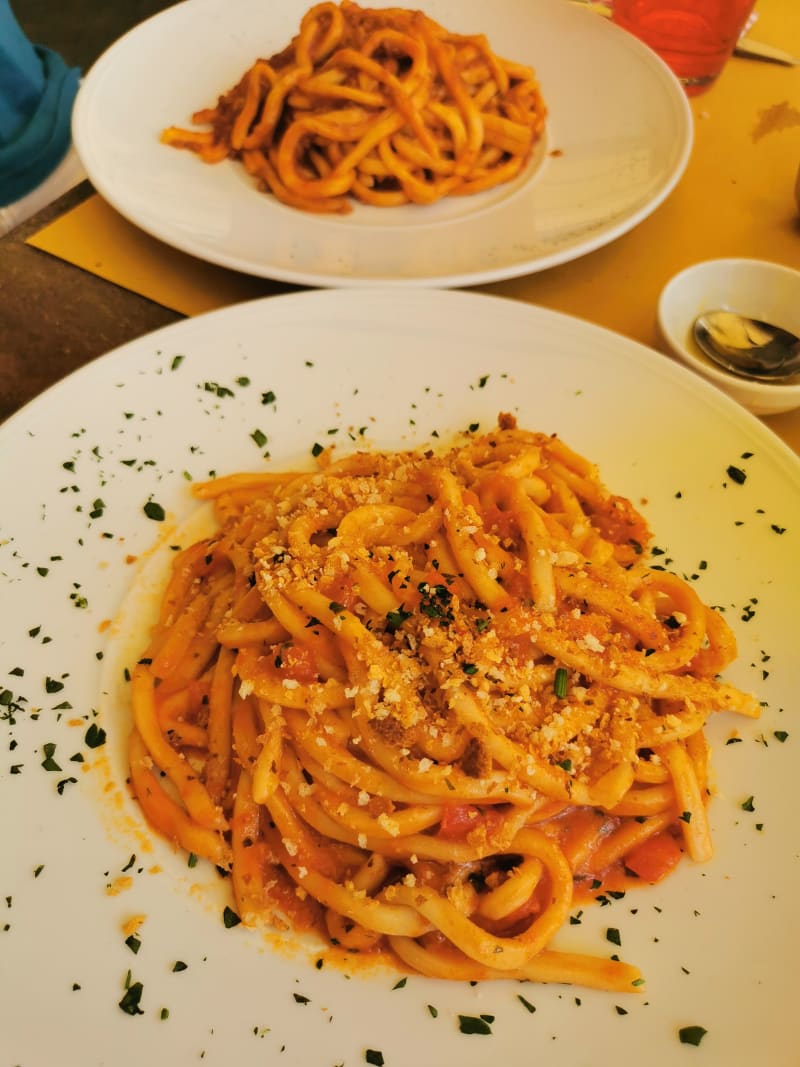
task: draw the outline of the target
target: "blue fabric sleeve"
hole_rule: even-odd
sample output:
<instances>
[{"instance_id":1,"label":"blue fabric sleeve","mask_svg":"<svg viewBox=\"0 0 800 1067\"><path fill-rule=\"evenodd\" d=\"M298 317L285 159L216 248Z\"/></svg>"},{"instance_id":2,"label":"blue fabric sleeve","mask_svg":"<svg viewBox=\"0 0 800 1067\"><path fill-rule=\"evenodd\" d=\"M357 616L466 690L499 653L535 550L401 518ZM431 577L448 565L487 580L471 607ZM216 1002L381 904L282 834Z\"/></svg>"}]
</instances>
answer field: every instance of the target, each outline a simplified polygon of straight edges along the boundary
<instances>
[{"instance_id":1,"label":"blue fabric sleeve","mask_svg":"<svg viewBox=\"0 0 800 1067\"><path fill-rule=\"evenodd\" d=\"M70 125L73 105L81 74L77 68L69 68L58 54L48 48L29 42L18 25L6 0L0 0L0 206L5 206L19 199L46 179L61 162L71 143Z\"/></svg>"}]
</instances>

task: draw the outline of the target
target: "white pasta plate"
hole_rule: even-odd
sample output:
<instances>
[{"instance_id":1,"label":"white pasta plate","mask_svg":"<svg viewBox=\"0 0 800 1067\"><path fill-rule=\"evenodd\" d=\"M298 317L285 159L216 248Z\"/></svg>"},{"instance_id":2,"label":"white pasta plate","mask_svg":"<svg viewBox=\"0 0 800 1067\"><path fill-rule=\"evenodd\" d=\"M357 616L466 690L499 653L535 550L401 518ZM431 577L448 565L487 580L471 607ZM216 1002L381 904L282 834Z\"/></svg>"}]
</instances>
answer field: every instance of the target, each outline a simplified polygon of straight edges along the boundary
<instances>
[{"instance_id":1,"label":"white pasta plate","mask_svg":"<svg viewBox=\"0 0 800 1067\"><path fill-rule=\"evenodd\" d=\"M616 26L565 0L495 0L490 9L480 0L429 0L424 10L450 30L467 33L485 32L495 53L535 67L548 110L546 134L524 173L515 181L480 194L446 199L432 205L383 208L359 205L347 216L320 216L292 209L259 192L238 161L203 166L195 155L165 146L158 139L165 126L187 126L194 111L214 105L257 59L281 50L294 35L307 6L303 0L267 4L254 0L192 0L170 8L139 25L109 48L86 75L74 110L73 137L87 173L98 192L126 218L155 237L187 253L236 270L293 283L328 286L403 285L459 286L523 275L572 260L602 246L635 227L664 201L684 172L692 144L692 116L680 84L653 52Z\"/></svg>"},{"instance_id":2,"label":"white pasta plate","mask_svg":"<svg viewBox=\"0 0 800 1067\"><path fill-rule=\"evenodd\" d=\"M799 944L800 838L795 808L798 732L794 711L800 677L794 620L800 593L800 466L796 457L754 417L674 362L617 334L532 306L473 293L391 289L317 291L271 298L204 315L133 341L59 382L0 427L1 536L0 702L2 847L0 854L2 1048L4 1063L29 1067L126 1067L145 1062L222 1065L462 1065L547 1063L549 1067L760 1063L788 1067L798 1063L794 1005ZM472 985L388 972L317 968L315 950L243 925L225 926L229 884L203 860L194 867L149 831L126 788L124 751L129 724L125 651L143 646L147 622L147 592L125 600L138 574L155 590L169 546L189 535L192 481L238 470L312 465L314 444L335 444L340 455L358 447L440 446L473 424L489 429L501 411L514 413L522 426L556 434L598 463L606 484L641 506L673 568L689 577L705 601L723 608L739 642L739 657L725 675L764 703L760 721L720 715L710 722L715 792L709 809L716 856L704 866L686 862L662 884L574 910L556 945L601 956L616 954L643 969L645 992L619 994L503 980ZM486 1019L488 1033L462 1033L458 1016ZM680 1041L685 1026L706 1031L695 1048ZM123 1010L127 987L139 993L135 1015Z\"/></svg>"}]
</instances>

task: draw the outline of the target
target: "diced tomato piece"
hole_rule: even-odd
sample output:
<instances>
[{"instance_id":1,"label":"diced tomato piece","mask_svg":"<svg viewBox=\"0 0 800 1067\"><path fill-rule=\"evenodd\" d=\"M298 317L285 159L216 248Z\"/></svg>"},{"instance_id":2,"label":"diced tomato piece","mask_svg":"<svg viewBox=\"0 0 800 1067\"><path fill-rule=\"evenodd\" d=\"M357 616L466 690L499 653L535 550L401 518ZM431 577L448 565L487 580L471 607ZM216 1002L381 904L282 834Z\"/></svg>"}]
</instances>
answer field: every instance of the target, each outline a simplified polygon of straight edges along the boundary
<instances>
[{"instance_id":1,"label":"diced tomato piece","mask_svg":"<svg viewBox=\"0 0 800 1067\"><path fill-rule=\"evenodd\" d=\"M309 684L319 680L318 668L314 654L307 646L292 644L280 650L280 671L283 676L294 680L301 684Z\"/></svg>"},{"instance_id":2,"label":"diced tomato piece","mask_svg":"<svg viewBox=\"0 0 800 1067\"><path fill-rule=\"evenodd\" d=\"M464 838L466 834L480 825L481 817L480 809L473 805L461 804L443 805L439 832L440 836L447 838Z\"/></svg>"},{"instance_id":3,"label":"diced tomato piece","mask_svg":"<svg viewBox=\"0 0 800 1067\"><path fill-rule=\"evenodd\" d=\"M347 573L342 573L327 582L324 588L325 595L330 598L330 602L340 604L352 611L360 599L354 590L353 577Z\"/></svg>"},{"instance_id":4,"label":"diced tomato piece","mask_svg":"<svg viewBox=\"0 0 800 1067\"><path fill-rule=\"evenodd\" d=\"M679 844L671 834L665 832L654 835L635 848L624 857L624 866L643 880L653 884L660 881L677 866L683 854Z\"/></svg>"},{"instance_id":5,"label":"diced tomato piece","mask_svg":"<svg viewBox=\"0 0 800 1067\"><path fill-rule=\"evenodd\" d=\"M482 810L475 805L465 804L447 804L443 806L439 832L439 836L449 839L461 839L478 828L484 828L487 835L491 834L502 820L503 814L498 808L490 807Z\"/></svg>"},{"instance_id":6,"label":"diced tomato piece","mask_svg":"<svg viewBox=\"0 0 800 1067\"><path fill-rule=\"evenodd\" d=\"M483 510L484 527L488 532L497 534L501 538L515 539L519 534L519 529L515 513L509 510L504 510L492 504Z\"/></svg>"}]
</instances>

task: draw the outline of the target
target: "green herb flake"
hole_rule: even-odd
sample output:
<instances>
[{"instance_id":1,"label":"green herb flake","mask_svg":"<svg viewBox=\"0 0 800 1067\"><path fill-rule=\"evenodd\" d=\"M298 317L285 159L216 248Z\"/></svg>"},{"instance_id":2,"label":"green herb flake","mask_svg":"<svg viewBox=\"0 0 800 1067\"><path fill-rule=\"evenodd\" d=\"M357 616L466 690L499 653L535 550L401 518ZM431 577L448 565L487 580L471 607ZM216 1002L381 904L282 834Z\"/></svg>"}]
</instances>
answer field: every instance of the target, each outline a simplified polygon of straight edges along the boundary
<instances>
[{"instance_id":1,"label":"green herb flake","mask_svg":"<svg viewBox=\"0 0 800 1067\"><path fill-rule=\"evenodd\" d=\"M682 1044L687 1044L695 1046L699 1046L702 1040L708 1031L701 1026L693 1025L680 1028L678 1032L679 1039Z\"/></svg>"},{"instance_id":2,"label":"green herb flake","mask_svg":"<svg viewBox=\"0 0 800 1067\"><path fill-rule=\"evenodd\" d=\"M134 1016L145 1014L140 1007L141 998L143 991L143 985L140 981L128 984L125 992L122 998L119 1002L120 1009L127 1014Z\"/></svg>"},{"instance_id":3,"label":"green herb flake","mask_svg":"<svg viewBox=\"0 0 800 1067\"><path fill-rule=\"evenodd\" d=\"M748 812L752 812L755 810L754 801L754 797L750 796L745 800L741 803L741 809Z\"/></svg>"},{"instance_id":4,"label":"green herb flake","mask_svg":"<svg viewBox=\"0 0 800 1067\"><path fill-rule=\"evenodd\" d=\"M567 694L568 673L566 668L562 667L558 667L555 673L553 687L555 696L560 699L566 698Z\"/></svg>"},{"instance_id":5,"label":"green herb flake","mask_svg":"<svg viewBox=\"0 0 800 1067\"><path fill-rule=\"evenodd\" d=\"M45 758L40 765L47 771L54 772L60 772L62 768L58 764L53 757L56 749L56 744L52 742L48 742L43 745L42 751Z\"/></svg>"},{"instance_id":6,"label":"green herb flake","mask_svg":"<svg viewBox=\"0 0 800 1067\"><path fill-rule=\"evenodd\" d=\"M531 1014L536 1011L536 1007L523 996L518 994L517 998L520 1002L526 1009Z\"/></svg>"},{"instance_id":7,"label":"green herb flake","mask_svg":"<svg viewBox=\"0 0 800 1067\"><path fill-rule=\"evenodd\" d=\"M733 465L729 465L726 472L732 480L738 484L744 484L747 477L746 472L740 468Z\"/></svg>"},{"instance_id":8,"label":"green herb flake","mask_svg":"<svg viewBox=\"0 0 800 1067\"><path fill-rule=\"evenodd\" d=\"M173 357L169 368L173 371L177 370L185 359L185 355L177 355Z\"/></svg>"},{"instance_id":9,"label":"green herb flake","mask_svg":"<svg viewBox=\"0 0 800 1067\"><path fill-rule=\"evenodd\" d=\"M683 811L679 817L683 821L687 824L691 822L692 815L692 811Z\"/></svg>"},{"instance_id":10,"label":"green herb flake","mask_svg":"<svg viewBox=\"0 0 800 1067\"><path fill-rule=\"evenodd\" d=\"M411 617L412 613L405 610L402 606L396 611L391 611L386 614L386 628L388 632L393 633L399 629L407 619Z\"/></svg>"},{"instance_id":11,"label":"green herb flake","mask_svg":"<svg viewBox=\"0 0 800 1067\"><path fill-rule=\"evenodd\" d=\"M178 960L174 962L172 968L172 972L179 972L184 971L188 969L188 965L184 961Z\"/></svg>"},{"instance_id":12,"label":"green herb flake","mask_svg":"<svg viewBox=\"0 0 800 1067\"><path fill-rule=\"evenodd\" d=\"M151 520L160 522L164 521L166 516L164 508L160 504L150 499L143 507L144 514Z\"/></svg>"},{"instance_id":13,"label":"green herb flake","mask_svg":"<svg viewBox=\"0 0 800 1067\"><path fill-rule=\"evenodd\" d=\"M275 403L276 399L276 395L273 390L269 390L262 393L261 398L261 403L264 405Z\"/></svg>"},{"instance_id":14,"label":"green herb flake","mask_svg":"<svg viewBox=\"0 0 800 1067\"><path fill-rule=\"evenodd\" d=\"M459 1031L464 1034L471 1035L492 1035L491 1025L482 1017L469 1016L458 1014Z\"/></svg>"},{"instance_id":15,"label":"green herb flake","mask_svg":"<svg viewBox=\"0 0 800 1067\"><path fill-rule=\"evenodd\" d=\"M619 930L616 928L607 928L606 933L606 939L613 944L620 946L621 944L621 938Z\"/></svg>"},{"instance_id":16,"label":"green herb flake","mask_svg":"<svg viewBox=\"0 0 800 1067\"><path fill-rule=\"evenodd\" d=\"M259 429L255 429L250 435L252 439L259 448L263 447L267 443L268 439L266 435Z\"/></svg>"},{"instance_id":17,"label":"green herb flake","mask_svg":"<svg viewBox=\"0 0 800 1067\"><path fill-rule=\"evenodd\" d=\"M196 854L190 853L187 860L187 864L189 868L193 868L197 866L198 858Z\"/></svg>"},{"instance_id":18,"label":"green herb flake","mask_svg":"<svg viewBox=\"0 0 800 1067\"><path fill-rule=\"evenodd\" d=\"M777 730L773 732L773 735L779 742L784 743L788 739L789 735L787 731L781 730Z\"/></svg>"},{"instance_id":19,"label":"green herb flake","mask_svg":"<svg viewBox=\"0 0 800 1067\"><path fill-rule=\"evenodd\" d=\"M385 1063L384 1057L381 1051L370 1049L365 1050L365 1062L376 1067L382 1067Z\"/></svg>"},{"instance_id":20,"label":"green herb flake","mask_svg":"<svg viewBox=\"0 0 800 1067\"><path fill-rule=\"evenodd\" d=\"M85 742L89 748L94 749L100 747L106 743L106 731L100 727L96 723L92 723L88 728L85 735Z\"/></svg>"},{"instance_id":21,"label":"green herb flake","mask_svg":"<svg viewBox=\"0 0 800 1067\"><path fill-rule=\"evenodd\" d=\"M431 1004L427 1004L427 1009L432 1018L437 1018L439 1013L437 1008Z\"/></svg>"},{"instance_id":22,"label":"green herb flake","mask_svg":"<svg viewBox=\"0 0 800 1067\"><path fill-rule=\"evenodd\" d=\"M124 942L129 949L135 954L138 953L141 946L141 940L134 935L130 935Z\"/></svg>"},{"instance_id":23,"label":"green herb flake","mask_svg":"<svg viewBox=\"0 0 800 1067\"><path fill-rule=\"evenodd\" d=\"M296 1003L304 1005L310 1003L310 998L302 994L294 993L293 998Z\"/></svg>"},{"instance_id":24,"label":"green herb flake","mask_svg":"<svg viewBox=\"0 0 800 1067\"><path fill-rule=\"evenodd\" d=\"M162 1008L159 1014L160 1020L164 1021L169 1018L169 1008Z\"/></svg>"},{"instance_id":25,"label":"green herb flake","mask_svg":"<svg viewBox=\"0 0 800 1067\"><path fill-rule=\"evenodd\" d=\"M230 929L240 924L241 920L240 916L228 906L226 905L223 912L223 923L226 928Z\"/></svg>"},{"instance_id":26,"label":"green herb flake","mask_svg":"<svg viewBox=\"0 0 800 1067\"><path fill-rule=\"evenodd\" d=\"M401 989L405 987L407 983L407 978L403 977L394 984L392 988L394 990Z\"/></svg>"}]
</instances>

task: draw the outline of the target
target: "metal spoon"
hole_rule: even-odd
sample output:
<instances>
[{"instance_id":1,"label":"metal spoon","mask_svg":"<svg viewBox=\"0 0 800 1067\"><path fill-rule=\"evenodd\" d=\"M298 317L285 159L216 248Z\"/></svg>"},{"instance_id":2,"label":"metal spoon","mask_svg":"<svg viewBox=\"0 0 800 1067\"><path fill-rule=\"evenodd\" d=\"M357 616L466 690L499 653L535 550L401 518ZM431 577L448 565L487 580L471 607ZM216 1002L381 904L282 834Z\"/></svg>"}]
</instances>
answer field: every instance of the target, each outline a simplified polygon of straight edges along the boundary
<instances>
[{"instance_id":1,"label":"metal spoon","mask_svg":"<svg viewBox=\"0 0 800 1067\"><path fill-rule=\"evenodd\" d=\"M780 382L800 372L800 337L775 325L725 310L713 310L700 315L694 323L694 338L701 349L716 363L732 373L742 377L771 382Z\"/></svg>"}]
</instances>

